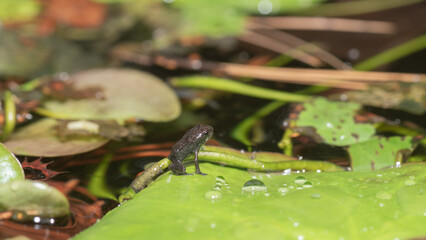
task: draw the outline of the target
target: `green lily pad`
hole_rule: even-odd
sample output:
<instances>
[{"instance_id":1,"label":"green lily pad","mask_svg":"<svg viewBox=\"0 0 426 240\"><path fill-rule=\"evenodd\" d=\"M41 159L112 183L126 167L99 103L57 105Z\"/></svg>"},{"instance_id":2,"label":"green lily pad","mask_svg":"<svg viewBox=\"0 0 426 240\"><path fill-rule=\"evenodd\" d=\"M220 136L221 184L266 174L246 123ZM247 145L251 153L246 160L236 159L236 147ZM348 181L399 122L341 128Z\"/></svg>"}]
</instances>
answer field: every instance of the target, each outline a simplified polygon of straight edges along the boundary
<instances>
[{"instance_id":1,"label":"green lily pad","mask_svg":"<svg viewBox=\"0 0 426 240\"><path fill-rule=\"evenodd\" d=\"M425 220L426 204L426 164L405 165L401 168L370 172L349 172L317 173L313 172L287 175L275 174L252 173L234 168L227 168L203 162L201 169L207 176L194 175L176 176L168 172L158 178L152 185L140 192L132 199L108 213L101 221L77 235L73 239L151 239L154 235L156 239L299 239L405 239L426 236ZM247 182L256 179L264 183L249 187Z\"/></svg>"},{"instance_id":2,"label":"green lily pad","mask_svg":"<svg viewBox=\"0 0 426 240\"><path fill-rule=\"evenodd\" d=\"M400 137L396 136L387 138L383 137L374 137L368 141L351 145L348 149L351 159L351 163L353 171L364 171L380 169L386 167L394 166L398 160L400 162L403 160L402 157L409 157L414 148L415 144L412 137ZM406 155L408 156L401 156Z\"/></svg>"},{"instance_id":3,"label":"green lily pad","mask_svg":"<svg viewBox=\"0 0 426 240\"><path fill-rule=\"evenodd\" d=\"M340 146L344 146L365 141L371 138L375 132L374 127L370 124L356 123L354 119L356 112L361 109L361 105L357 103L347 102L337 102L329 101L321 96L303 104L303 109L299 114L293 125L294 130L300 132L305 135L311 136L319 142L323 142L331 145Z\"/></svg>"},{"instance_id":4,"label":"green lily pad","mask_svg":"<svg viewBox=\"0 0 426 240\"><path fill-rule=\"evenodd\" d=\"M84 71L71 76L76 90L83 90L90 87L102 88L104 99L97 99L91 98L75 100L70 99L63 102L55 100L46 101L39 113L55 118L66 119L114 120L121 122L133 118L157 122L166 121L170 121L178 117L181 111L180 102L173 90L169 87L160 79L150 74L136 70L126 69L93 69L95 70Z\"/></svg>"},{"instance_id":5,"label":"green lily pad","mask_svg":"<svg viewBox=\"0 0 426 240\"><path fill-rule=\"evenodd\" d=\"M0 184L16 180L24 180L25 178L23 169L20 162L19 161L1 142L0 145Z\"/></svg>"},{"instance_id":6,"label":"green lily pad","mask_svg":"<svg viewBox=\"0 0 426 240\"><path fill-rule=\"evenodd\" d=\"M19 129L11 135L9 139L4 144L15 154L20 155L33 156L52 157L73 155L90 151L100 147L108 142L110 140L103 138L90 136L77 138L64 141L58 137L56 128L58 121L54 119L46 118Z\"/></svg>"},{"instance_id":7,"label":"green lily pad","mask_svg":"<svg viewBox=\"0 0 426 240\"><path fill-rule=\"evenodd\" d=\"M67 199L61 192L45 183L37 181L27 180L20 181L13 181L8 183L0 184L0 207L0 211L9 211L23 213L22 217L25 219L19 219L26 221L32 220L36 216L42 218L46 218L63 217L69 215L69 204Z\"/></svg>"}]
</instances>

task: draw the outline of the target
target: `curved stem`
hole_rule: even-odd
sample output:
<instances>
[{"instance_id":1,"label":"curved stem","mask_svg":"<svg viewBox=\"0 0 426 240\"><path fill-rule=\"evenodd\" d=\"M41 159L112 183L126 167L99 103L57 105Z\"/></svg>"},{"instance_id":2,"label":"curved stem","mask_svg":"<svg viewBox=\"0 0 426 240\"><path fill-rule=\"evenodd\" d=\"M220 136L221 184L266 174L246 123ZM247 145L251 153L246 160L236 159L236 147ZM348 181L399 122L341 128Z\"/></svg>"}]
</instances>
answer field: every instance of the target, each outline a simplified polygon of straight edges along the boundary
<instances>
[{"instance_id":1,"label":"curved stem","mask_svg":"<svg viewBox=\"0 0 426 240\"><path fill-rule=\"evenodd\" d=\"M205 88L225 91L244 95L254 97L276 100L294 102L301 102L306 101L312 98L312 97L299 94L295 94L291 93L258 87L249 85L239 82L231 80L220 78L204 76L195 76L193 77L186 77L174 78L171 80L171 84L177 87Z\"/></svg>"},{"instance_id":2,"label":"curved stem","mask_svg":"<svg viewBox=\"0 0 426 240\"><path fill-rule=\"evenodd\" d=\"M420 36L402 44L382 52L370 58L355 65L353 69L361 71L366 71L374 69L394 61L408 55L426 48L426 34Z\"/></svg>"},{"instance_id":3,"label":"curved stem","mask_svg":"<svg viewBox=\"0 0 426 240\"><path fill-rule=\"evenodd\" d=\"M8 136L12 133L15 127L16 123L16 108L15 104L13 100L13 94L9 91L5 91L3 97L4 102L5 122L3 127L3 131L1 137L2 141L6 140Z\"/></svg>"}]
</instances>

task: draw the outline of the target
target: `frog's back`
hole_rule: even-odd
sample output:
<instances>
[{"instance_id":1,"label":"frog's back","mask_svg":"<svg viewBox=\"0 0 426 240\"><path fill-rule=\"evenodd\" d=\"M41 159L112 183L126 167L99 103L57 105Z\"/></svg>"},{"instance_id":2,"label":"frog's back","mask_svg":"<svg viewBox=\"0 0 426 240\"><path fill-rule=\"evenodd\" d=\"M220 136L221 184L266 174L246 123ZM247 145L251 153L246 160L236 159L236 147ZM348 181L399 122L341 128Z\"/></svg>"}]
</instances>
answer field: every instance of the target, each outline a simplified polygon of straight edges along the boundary
<instances>
[{"instance_id":1,"label":"frog's back","mask_svg":"<svg viewBox=\"0 0 426 240\"><path fill-rule=\"evenodd\" d=\"M213 128L208 125L199 124L187 131L184 135L172 148L169 158L172 162L175 161L181 161L191 154L198 150L203 144L209 140L213 133Z\"/></svg>"}]
</instances>

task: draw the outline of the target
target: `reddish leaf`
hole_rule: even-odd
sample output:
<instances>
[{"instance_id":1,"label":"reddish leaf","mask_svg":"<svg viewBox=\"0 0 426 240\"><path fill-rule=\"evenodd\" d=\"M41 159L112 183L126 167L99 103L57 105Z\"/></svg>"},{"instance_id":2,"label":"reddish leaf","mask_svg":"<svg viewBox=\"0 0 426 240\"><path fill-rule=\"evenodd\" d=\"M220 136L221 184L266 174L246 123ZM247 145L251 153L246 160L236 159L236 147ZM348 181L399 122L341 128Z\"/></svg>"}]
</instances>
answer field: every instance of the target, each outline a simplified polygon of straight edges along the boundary
<instances>
[{"instance_id":1,"label":"reddish leaf","mask_svg":"<svg viewBox=\"0 0 426 240\"><path fill-rule=\"evenodd\" d=\"M26 174L26 178L41 180L46 180L54 177L55 176L65 172L59 172L52 170L48 169L47 166L53 162L43 163L40 158L36 159L36 160L29 162L28 162L26 158L22 163L22 167L27 170L31 170L29 174ZM36 175L34 170L40 171L44 176L44 178L41 178Z\"/></svg>"}]
</instances>

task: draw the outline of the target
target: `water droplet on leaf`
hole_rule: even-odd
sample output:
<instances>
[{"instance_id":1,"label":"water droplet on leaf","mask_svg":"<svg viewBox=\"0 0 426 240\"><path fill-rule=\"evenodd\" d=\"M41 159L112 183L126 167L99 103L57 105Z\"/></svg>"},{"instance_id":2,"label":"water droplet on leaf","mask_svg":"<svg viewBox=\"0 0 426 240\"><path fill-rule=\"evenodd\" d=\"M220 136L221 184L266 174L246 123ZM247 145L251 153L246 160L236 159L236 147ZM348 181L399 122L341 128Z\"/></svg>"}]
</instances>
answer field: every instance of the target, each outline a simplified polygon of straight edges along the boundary
<instances>
[{"instance_id":1,"label":"water droplet on leaf","mask_svg":"<svg viewBox=\"0 0 426 240\"><path fill-rule=\"evenodd\" d=\"M305 183L306 182L308 181L304 178L306 177L300 176L298 176L294 181L294 183L301 185Z\"/></svg>"},{"instance_id":2,"label":"water droplet on leaf","mask_svg":"<svg viewBox=\"0 0 426 240\"><path fill-rule=\"evenodd\" d=\"M266 192L267 190L267 188L263 182L259 180L255 179L247 181L243 186L242 189L243 192L249 192L253 194L259 192Z\"/></svg>"},{"instance_id":3,"label":"water droplet on leaf","mask_svg":"<svg viewBox=\"0 0 426 240\"><path fill-rule=\"evenodd\" d=\"M224 177L222 176L217 176L216 179L217 183L218 182L226 183L226 181Z\"/></svg>"}]
</instances>

